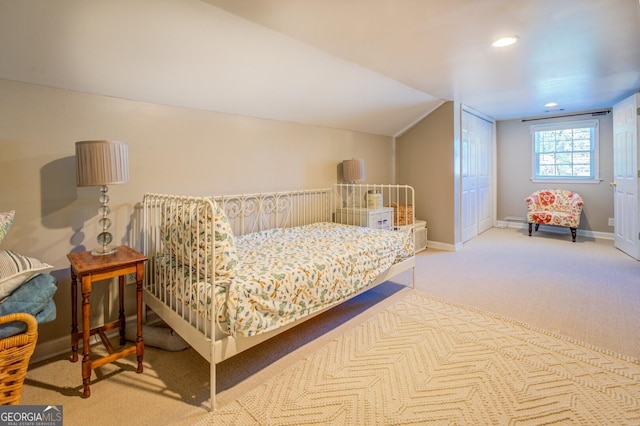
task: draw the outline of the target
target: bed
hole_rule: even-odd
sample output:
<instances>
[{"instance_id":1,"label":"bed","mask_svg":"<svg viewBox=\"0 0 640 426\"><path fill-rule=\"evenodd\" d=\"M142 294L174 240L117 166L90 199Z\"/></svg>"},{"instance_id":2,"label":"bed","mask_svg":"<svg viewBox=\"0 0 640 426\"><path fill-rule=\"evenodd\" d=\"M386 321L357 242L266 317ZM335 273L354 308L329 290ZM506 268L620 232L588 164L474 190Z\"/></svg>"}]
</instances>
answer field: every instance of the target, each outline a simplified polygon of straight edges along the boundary
<instances>
[{"instance_id":1,"label":"bed","mask_svg":"<svg viewBox=\"0 0 640 426\"><path fill-rule=\"evenodd\" d=\"M412 271L412 284L415 278L414 239L409 224L413 223L414 190L408 185L370 185L338 184L331 188L285 192L201 197L146 193L143 204L142 250L149 259L146 266L144 289L144 303L210 363L210 410L216 410L215 372L217 364L406 271ZM389 215L366 226L356 226L362 215L374 212ZM377 204L371 208L371 197L375 195Z\"/></svg>"}]
</instances>

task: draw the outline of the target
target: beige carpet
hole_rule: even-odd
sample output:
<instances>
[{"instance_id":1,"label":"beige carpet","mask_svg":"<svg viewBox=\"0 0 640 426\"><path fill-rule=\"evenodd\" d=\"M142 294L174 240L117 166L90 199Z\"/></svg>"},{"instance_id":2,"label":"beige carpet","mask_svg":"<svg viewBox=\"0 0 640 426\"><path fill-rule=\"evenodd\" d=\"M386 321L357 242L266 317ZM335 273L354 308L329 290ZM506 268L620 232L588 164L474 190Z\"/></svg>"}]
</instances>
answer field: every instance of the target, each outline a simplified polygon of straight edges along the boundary
<instances>
[{"instance_id":1,"label":"beige carpet","mask_svg":"<svg viewBox=\"0 0 640 426\"><path fill-rule=\"evenodd\" d=\"M243 425L255 424L272 425L326 424L365 425L422 424L426 423L472 425L542 424L615 425L640 424L640 362L501 317L442 301L413 290L396 303L345 333L233 402L227 404L198 424Z\"/></svg>"}]
</instances>

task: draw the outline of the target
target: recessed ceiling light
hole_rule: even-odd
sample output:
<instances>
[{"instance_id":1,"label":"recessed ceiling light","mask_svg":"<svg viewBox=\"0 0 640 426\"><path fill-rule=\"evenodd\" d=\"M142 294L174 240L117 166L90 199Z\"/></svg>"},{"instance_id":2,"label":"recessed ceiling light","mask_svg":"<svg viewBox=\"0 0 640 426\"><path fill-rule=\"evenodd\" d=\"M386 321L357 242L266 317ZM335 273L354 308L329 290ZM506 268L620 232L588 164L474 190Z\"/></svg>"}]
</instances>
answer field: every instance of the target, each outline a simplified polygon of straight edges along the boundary
<instances>
[{"instance_id":1,"label":"recessed ceiling light","mask_svg":"<svg viewBox=\"0 0 640 426\"><path fill-rule=\"evenodd\" d=\"M558 103L556 102L550 102L543 105L546 107L554 107L558 105Z\"/></svg>"},{"instance_id":2,"label":"recessed ceiling light","mask_svg":"<svg viewBox=\"0 0 640 426\"><path fill-rule=\"evenodd\" d=\"M510 36L501 38L493 42L492 45L494 47L505 47L513 44L517 42L519 38L520 37L513 35L515 36Z\"/></svg>"}]
</instances>

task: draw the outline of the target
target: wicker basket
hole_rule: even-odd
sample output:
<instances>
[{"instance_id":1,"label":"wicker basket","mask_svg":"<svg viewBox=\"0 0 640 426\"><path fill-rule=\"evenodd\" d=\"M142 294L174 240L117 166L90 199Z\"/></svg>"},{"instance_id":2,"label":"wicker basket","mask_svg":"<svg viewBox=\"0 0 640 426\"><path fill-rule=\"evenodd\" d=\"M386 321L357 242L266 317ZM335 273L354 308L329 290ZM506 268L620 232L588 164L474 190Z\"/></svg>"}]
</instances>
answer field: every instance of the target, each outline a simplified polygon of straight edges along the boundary
<instances>
[{"instance_id":1,"label":"wicker basket","mask_svg":"<svg viewBox=\"0 0 640 426\"><path fill-rule=\"evenodd\" d=\"M391 205L394 210L394 226L404 226L413 224L413 218L414 214L412 205L399 205L392 203Z\"/></svg>"},{"instance_id":2,"label":"wicker basket","mask_svg":"<svg viewBox=\"0 0 640 426\"><path fill-rule=\"evenodd\" d=\"M4 324L16 321L20 321L27 324L27 330L19 334L0 339L0 403L3 405L17 405L20 399L24 382L26 375L29 362L34 350L38 335L38 325L36 319L31 315L27 313L13 313L0 317L0 324Z\"/></svg>"}]
</instances>

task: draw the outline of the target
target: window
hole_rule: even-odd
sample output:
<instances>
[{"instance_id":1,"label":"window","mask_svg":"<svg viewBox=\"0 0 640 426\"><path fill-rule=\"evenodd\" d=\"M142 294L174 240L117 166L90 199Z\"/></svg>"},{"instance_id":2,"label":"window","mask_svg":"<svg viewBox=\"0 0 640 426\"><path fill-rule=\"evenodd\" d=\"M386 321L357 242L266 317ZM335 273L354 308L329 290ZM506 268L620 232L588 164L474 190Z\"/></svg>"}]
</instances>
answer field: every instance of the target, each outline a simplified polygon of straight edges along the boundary
<instances>
[{"instance_id":1,"label":"window","mask_svg":"<svg viewBox=\"0 0 640 426\"><path fill-rule=\"evenodd\" d=\"M566 122L531 126L532 159L533 165L533 182L560 182L593 183L600 182L599 173L599 134L598 120L584 120L582 121Z\"/></svg>"}]
</instances>

